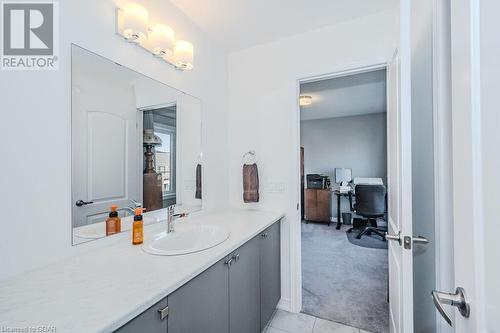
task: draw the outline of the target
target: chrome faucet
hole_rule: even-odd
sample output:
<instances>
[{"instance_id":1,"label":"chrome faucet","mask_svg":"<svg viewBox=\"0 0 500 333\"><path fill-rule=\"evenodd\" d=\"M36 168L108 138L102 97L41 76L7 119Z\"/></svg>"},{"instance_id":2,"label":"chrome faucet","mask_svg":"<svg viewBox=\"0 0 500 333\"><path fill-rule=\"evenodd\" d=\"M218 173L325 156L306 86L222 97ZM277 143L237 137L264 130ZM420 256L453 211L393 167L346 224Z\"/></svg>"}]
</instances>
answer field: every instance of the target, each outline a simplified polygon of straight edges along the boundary
<instances>
[{"instance_id":1,"label":"chrome faucet","mask_svg":"<svg viewBox=\"0 0 500 333\"><path fill-rule=\"evenodd\" d=\"M134 208L140 208L142 207L142 203L137 201L133 199L130 199L130 201L133 205Z\"/></svg>"},{"instance_id":2,"label":"chrome faucet","mask_svg":"<svg viewBox=\"0 0 500 333\"><path fill-rule=\"evenodd\" d=\"M175 205L172 205L167 207L167 233L172 233L175 231L174 226L174 213Z\"/></svg>"},{"instance_id":3,"label":"chrome faucet","mask_svg":"<svg viewBox=\"0 0 500 333\"><path fill-rule=\"evenodd\" d=\"M127 211L133 215L135 214L135 209L131 207L126 206L124 207L119 209L119 210L123 210Z\"/></svg>"},{"instance_id":4,"label":"chrome faucet","mask_svg":"<svg viewBox=\"0 0 500 333\"><path fill-rule=\"evenodd\" d=\"M118 209L121 210L125 210L131 213L131 215L133 215L135 214L135 210L136 208L140 208L142 207L142 203L139 202L132 199L130 201L132 204L132 206L126 206L122 208Z\"/></svg>"}]
</instances>

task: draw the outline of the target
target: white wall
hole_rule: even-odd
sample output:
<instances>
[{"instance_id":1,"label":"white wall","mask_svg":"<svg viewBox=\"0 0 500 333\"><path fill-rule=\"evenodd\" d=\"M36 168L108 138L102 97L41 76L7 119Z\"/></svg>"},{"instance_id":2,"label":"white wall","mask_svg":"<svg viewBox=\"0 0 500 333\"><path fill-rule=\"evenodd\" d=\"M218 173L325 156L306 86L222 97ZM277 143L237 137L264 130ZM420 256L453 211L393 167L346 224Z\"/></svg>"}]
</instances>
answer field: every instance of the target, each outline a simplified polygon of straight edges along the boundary
<instances>
[{"instance_id":1,"label":"white wall","mask_svg":"<svg viewBox=\"0 0 500 333\"><path fill-rule=\"evenodd\" d=\"M5 277L56 261L62 258L107 245L106 240L71 247L71 176L70 172L71 136L71 71L70 44L74 43L181 90L198 97L202 100L203 116L204 178L205 196L203 202L207 209L212 210L224 206L227 201L227 141L226 122L227 57L175 7L167 0L138 1L149 10L151 22L167 22L175 29L179 38L191 40L195 48L195 69L191 72L178 71L155 59L148 53L123 41L114 34L114 20L115 2L110 0L73 0L60 2L60 62L58 71L11 72L1 71L0 76L0 89L2 108L0 123L0 154L2 158L0 169L0 201L3 207L2 222L2 241L0 245L0 278ZM26 154L30 155L30 163L26 163Z\"/></svg>"},{"instance_id":2,"label":"white wall","mask_svg":"<svg viewBox=\"0 0 500 333\"><path fill-rule=\"evenodd\" d=\"M387 166L387 148L386 113L373 114L303 121L301 121L301 147L304 147L304 166L305 174L316 173L328 175L334 185L335 180L334 171L336 167L352 168L352 177L381 177L386 184ZM337 198L332 194L331 217L337 217ZM344 212L349 212L349 200L342 200L341 206Z\"/></svg>"},{"instance_id":3,"label":"white wall","mask_svg":"<svg viewBox=\"0 0 500 333\"><path fill-rule=\"evenodd\" d=\"M389 61L398 43L398 11L395 9L368 16L250 48L233 54L229 55L228 102L229 181L229 197L232 205L238 207L256 207L268 210L281 210L287 213L282 228L282 286L283 306L287 307L291 294L290 270L294 268L289 255L300 248L300 244L290 245L290 223L299 223L299 215L296 206L299 201L298 153L298 112L296 96L298 90L297 79L313 75L329 73L347 68ZM251 149L256 149L261 183L261 203L246 206L243 202L242 197L241 162L243 153Z\"/></svg>"}]
</instances>

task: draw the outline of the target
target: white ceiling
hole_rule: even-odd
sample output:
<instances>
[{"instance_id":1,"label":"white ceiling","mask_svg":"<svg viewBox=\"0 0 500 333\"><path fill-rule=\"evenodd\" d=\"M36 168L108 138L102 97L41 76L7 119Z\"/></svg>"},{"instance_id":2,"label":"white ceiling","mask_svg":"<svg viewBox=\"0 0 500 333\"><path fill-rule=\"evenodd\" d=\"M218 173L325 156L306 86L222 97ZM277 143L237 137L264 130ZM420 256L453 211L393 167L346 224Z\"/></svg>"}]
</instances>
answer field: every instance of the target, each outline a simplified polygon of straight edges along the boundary
<instances>
[{"instance_id":1,"label":"white ceiling","mask_svg":"<svg viewBox=\"0 0 500 333\"><path fill-rule=\"evenodd\" d=\"M396 7L399 0L258 0L170 0L219 45L230 51L235 51L300 33L375 13L381 11Z\"/></svg>"},{"instance_id":2,"label":"white ceiling","mask_svg":"<svg viewBox=\"0 0 500 333\"><path fill-rule=\"evenodd\" d=\"M301 87L301 95L308 95L312 96L312 105L301 107L301 120L323 119L368 114L386 112L386 81L385 70L379 70L370 72L343 77L302 84Z\"/></svg>"}]
</instances>

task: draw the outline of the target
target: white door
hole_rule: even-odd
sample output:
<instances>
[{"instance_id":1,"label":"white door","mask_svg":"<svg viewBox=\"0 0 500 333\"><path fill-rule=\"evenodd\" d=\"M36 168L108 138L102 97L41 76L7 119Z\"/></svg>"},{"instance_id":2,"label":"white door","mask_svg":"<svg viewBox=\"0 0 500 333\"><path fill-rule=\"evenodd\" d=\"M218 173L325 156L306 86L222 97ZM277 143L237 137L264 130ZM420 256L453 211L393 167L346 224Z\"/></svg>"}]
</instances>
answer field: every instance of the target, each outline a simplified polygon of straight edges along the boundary
<instances>
[{"instance_id":1,"label":"white door","mask_svg":"<svg viewBox=\"0 0 500 333\"><path fill-rule=\"evenodd\" d=\"M462 307L462 312L456 307L441 303L443 315L450 317L450 322L455 328L455 332L467 333L500 332L500 264L497 247L500 234L499 210L500 200L500 65L500 41L498 37L500 5L499 0L452 0L451 5L451 17L452 99L453 163L453 194L455 287L463 288L470 307L468 317L466 304L457 304ZM454 293L454 289L442 292Z\"/></svg>"},{"instance_id":2,"label":"white door","mask_svg":"<svg viewBox=\"0 0 500 333\"><path fill-rule=\"evenodd\" d=\"M93 80L80 77L77 87L73 88L72 111L72 204L73 226L76 227L102 221L106 218L110 205L115 204L121 207L132 205L130 200L140 200L138 183L139 179L137 148L137 133L136 126L138 113L135 107L134 94L131 88L115 86Z\"/></svg>"},{"instance_id":3,"label":"white door","mask_svg":"<svg viewBox=\"0 0 500 333\"><path fill-rule=\"evenodd\" d=\"M388 246L389 264L389 284L390 332L413 332L413 283L411 242L412 228L411 183L411 119L409 97L407 87L402 80L400 53L396 51L387 69L387 88L388 168L388 236L389 242ZM410 241L410 246L405 246L405 239Z\"/></svg>"}]
</instances>

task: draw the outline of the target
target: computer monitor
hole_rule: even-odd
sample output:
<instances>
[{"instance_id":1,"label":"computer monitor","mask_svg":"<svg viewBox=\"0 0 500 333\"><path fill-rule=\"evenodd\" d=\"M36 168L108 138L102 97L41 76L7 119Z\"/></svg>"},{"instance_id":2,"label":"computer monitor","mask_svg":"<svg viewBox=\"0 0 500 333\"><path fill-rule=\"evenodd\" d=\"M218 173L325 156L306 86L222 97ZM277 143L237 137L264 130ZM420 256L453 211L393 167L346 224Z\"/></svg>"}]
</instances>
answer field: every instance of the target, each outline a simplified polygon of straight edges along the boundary
<instances>
[{"instance_id":1,"label":"computer monitor","mask_svg":"<svg viewBox=\"0 0 500 333\"><path fill-rule=\"evenodd\" d=\"M339 183L345 182L349 183L352 179L352 169L348 168L335 168L335 182L341 184Z\"/></svg>"}]
</instances>

